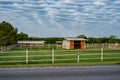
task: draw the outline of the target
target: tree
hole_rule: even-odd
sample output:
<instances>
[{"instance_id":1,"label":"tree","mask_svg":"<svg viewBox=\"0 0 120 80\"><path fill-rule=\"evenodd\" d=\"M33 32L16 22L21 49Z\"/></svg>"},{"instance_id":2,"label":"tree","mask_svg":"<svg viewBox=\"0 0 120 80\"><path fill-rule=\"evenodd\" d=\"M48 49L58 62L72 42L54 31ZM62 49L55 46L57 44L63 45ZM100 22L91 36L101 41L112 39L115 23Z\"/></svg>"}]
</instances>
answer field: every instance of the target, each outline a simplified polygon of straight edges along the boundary
<instances>
[{"instance_id":1,"label":"tree","mask_svg":"<svg viewBox=\"0 0 120 80\"><path fill-rule=\"evenodd\" d=\"M113 35L111 35L108 40L109 43L114 43L118 42L117 37Z\"/></svg>"},{"instance_id":2,"label":"tree","mask_svg":"<svg viewBox=\"0 0 120 80\"><path fill-rule=\"evenodd\" d=\"M17 28L14 28L10 23L3 21L4 22L0 23L0 40L1 44L0 45L5 46L9 45L14 44L17 42L17 37L16 39L17 35L16 37L17 33L17 30L18 32Z\"/></svg>"},{"instance_id":3,"label":"tree","mask_svg":"<svg viewBox=\"0 0 120 80\"><path fill-rule=\"evenodd\" d=\"M109 38L113 39L117 39L117 37L113 35L112 34Z\"/></svg>"},{"instance_id":4,"label":"tree","mask_svg":"<svg viewBox=\"0 0 120 80\"><path fill-rule=\"evenodd\" d=\"M87 42L90 43L95 43L96 42L95 38L91 37L88 37Z\"/></svg>"},{"instance_id":5,"label":"tree","mask_svg":"<svg viewBox=\"0 0 120 80\"><path fill-rule=\"evenodd\" d=\"M76 37L78 38L82 38L87 39L87 37L83 34Z\"/></svg>"},{"instance_id":6,"label":"tree","mask_svg":"<svg viewBox=\"0 0 120 80\"><path fill-rule=\"evenodd\" d=\"M58 38L52 37L54 38L50 37L52 38L47 38L43 39L47 42L45 43L54 44L57 42L55 41L61 41L65 39L63 38Z\"/></svg>"},{"instance_id":7,"label":"tree","mask_svg":"<svg viewBox=\"0 0 120 80\"><path fill-rule=\"evenodd\" d=\"M29 38L30 37L26 34L22 32L18 34L17 35L17 40L28 40Z\"/></svg>"}]
</instances>

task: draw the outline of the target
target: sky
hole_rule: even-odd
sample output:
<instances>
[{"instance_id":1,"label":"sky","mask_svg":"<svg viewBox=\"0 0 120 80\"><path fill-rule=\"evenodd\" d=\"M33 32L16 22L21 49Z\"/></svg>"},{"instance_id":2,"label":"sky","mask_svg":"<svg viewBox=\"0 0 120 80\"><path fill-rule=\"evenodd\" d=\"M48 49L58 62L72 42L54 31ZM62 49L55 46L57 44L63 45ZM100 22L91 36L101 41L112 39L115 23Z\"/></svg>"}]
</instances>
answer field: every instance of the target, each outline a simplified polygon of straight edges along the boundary
<instances>
[{"instance_id":1,"label":"sky","mask_svg":"<svg viewBox=\"0 0 120 80\"><path fill-rule=\"evenodd\" d=\"M110 35L114 35L120 38L120 0L0 0L0 22L5 21L9 22L10 23L16 28L17 28L19 32L23 32L28 34L29 36L34 37L75 37L82 34L86 35L88 37L109 37Z\"/></svg>"}]
</instances>

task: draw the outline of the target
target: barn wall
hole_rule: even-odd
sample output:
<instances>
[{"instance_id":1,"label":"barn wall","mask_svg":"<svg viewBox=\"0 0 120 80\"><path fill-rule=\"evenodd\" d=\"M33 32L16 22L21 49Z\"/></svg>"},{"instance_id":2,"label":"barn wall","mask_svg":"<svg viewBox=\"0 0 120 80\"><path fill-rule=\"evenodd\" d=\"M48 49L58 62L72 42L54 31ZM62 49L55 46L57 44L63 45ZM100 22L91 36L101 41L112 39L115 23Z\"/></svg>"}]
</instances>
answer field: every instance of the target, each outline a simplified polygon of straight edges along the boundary
<instances>
[{"instance_id":1,"label":"barn wall","mask_svg":"<svg viewBox=\"0 0 120 80\"><path fill-rule=\"evenodd\" d=\"M62 48L65 49L75 49L74 40L64 40L62 44ZM85 49L85 41L83 40L81 40L79 44L80 44L80 48L79 46L80 49Z\"/></svg>"},{"instance_id":2,"label":"barn wall","mask_svg":"<svg viewBox=\"0 0 120 80\"><path fill-rule=\"evenodd\" d=\"M18 46L43 46L45 44L43 44L37 43L39 44L35 43L30 43L32 44L28 43L19 43Z\"/></svg>"},{"instance_id":3,"label":"barn wall","mask_svg":"<svg viewBox=\"0 0 120 80\"><path fill-rule=\"evenodd\" d=\"M62 48L65 49L70 49L70 41L64 40L62 44Z\"/></svg>"},{"instance_id":4,"label":"barn wall","mask_svg":"<svg viewBox=\"0 0 120 80\"><path fill-rule=\"evenodd\" d=\"M85 49L85 41L81 41L80 43L81 45L81 49Z\"/></svg>"},{"instance_id":5,"label":"barn wall","mask_svg":"<svg viewBox=\"0 0 120 80\"><path fill-rule=\"evenodd\" d=\"M30 46L43 46L45 44L41 44L33 43L35 44L30 44Z\"/></svg>"},{"instance_id":6,"label":"barn wall","mask_svg":"<svg viewBox=\"0 0 120 80\"><path fill-rule=\"evenodd\" d=\"M70 43L70 49L74 49L74 40L71 40Z\"/></svg>"}]
</instances>

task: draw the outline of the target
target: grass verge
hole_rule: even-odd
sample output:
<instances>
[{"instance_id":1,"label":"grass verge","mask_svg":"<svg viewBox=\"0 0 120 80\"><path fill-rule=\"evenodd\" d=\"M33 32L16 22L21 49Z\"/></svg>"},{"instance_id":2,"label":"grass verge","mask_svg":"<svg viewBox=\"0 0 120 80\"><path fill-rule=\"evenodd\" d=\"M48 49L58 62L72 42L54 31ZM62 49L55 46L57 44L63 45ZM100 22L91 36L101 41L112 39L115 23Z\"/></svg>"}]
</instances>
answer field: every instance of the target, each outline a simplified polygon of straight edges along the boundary
<instances>
[{"instance_id":1,"label":"grass verge","mask_svg":"<svg viewBox=\"0 0 120 80\"><path fill-rule=\"evenodd\" d=\"M120 61L105 61L101 62L88 62L84 63L86 62L76 63L55 63L51 64L53 63L49 64L13 64L9 65L11 64L7 65L8 64L4 65L0 65L1 68L8 67L56 67L59 66L60 67L67 66L65 67L70 66L96 66L101 65L99 66L104 65L120 65Z\"/></svg>"}]
</instances>

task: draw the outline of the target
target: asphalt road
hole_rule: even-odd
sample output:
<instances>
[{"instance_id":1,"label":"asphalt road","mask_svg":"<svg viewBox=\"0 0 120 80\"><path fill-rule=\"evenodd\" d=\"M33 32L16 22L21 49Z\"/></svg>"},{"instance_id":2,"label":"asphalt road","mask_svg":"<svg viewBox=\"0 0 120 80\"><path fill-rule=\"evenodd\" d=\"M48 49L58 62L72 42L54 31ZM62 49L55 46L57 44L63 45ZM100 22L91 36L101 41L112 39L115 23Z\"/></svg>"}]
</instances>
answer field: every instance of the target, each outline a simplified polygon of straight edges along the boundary
<instances>
[{"instance_id":1,"label":"asphalt road","mask_svg":"<svg viewBox=\"0 0 120 80\"><path fill-rule=\"evenodd\" d=\"M79 67L43 67L29 68L25 67L27 68L0 68L0 80L120 80L120 66L81 66Z\"/></svg>"}]
</instances>

